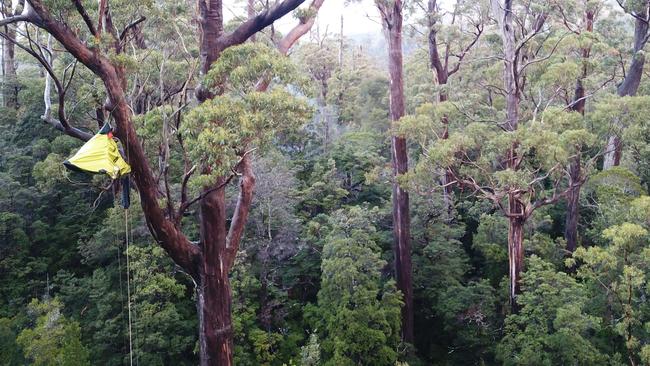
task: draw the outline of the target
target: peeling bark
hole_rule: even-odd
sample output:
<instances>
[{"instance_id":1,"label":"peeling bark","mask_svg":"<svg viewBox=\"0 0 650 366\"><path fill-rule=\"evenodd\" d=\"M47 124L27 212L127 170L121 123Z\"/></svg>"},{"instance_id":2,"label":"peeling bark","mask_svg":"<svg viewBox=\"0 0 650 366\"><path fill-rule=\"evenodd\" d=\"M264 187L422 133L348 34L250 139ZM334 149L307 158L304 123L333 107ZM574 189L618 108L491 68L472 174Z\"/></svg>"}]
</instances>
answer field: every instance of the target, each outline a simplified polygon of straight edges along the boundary
<instances>
[{"instance_id":1,"label":"peeling bark","mask_svg":"<svg viewBox=\"0 0 650 366\"><path fill-rule=\"evenodd\" d=\"M520 281L523 268L524 249L523 248L523 231L525 220L523 217L509 217L508 244L509 272L509 296L510 306L513 313L518 313L517 297L520 292ZM511 214L518 214L523 213L523 209L522 205L514 200L510 200L510 210Z\"/></svg>"}]
</instances>

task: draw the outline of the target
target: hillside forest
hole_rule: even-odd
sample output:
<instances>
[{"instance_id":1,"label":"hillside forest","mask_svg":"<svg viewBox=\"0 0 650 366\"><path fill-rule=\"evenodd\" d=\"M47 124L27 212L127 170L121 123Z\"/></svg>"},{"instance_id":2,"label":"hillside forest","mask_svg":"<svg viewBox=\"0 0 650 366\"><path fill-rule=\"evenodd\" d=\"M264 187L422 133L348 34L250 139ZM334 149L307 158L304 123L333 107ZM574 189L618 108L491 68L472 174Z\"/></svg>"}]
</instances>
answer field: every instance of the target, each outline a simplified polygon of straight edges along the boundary
<instances>
[{"instance_id":1,"label":"hillside forest","mask_svg":"<svg viewBox=\"0 0 650 366\"><path fill-rule=\"evenodd\" d=\"M0 0L1 79L0 90L0 366L27 365L252 365L285 366L408 365L650 365L650 65L645 65L645 51L650 35L650 0L195 0ZM62 164L94 141L104 141L97 158L129 163L123 171L69 170ZM359 33L349 9L361 9L375 28ZM121 200L130 192L130 206Z\"/></svg>"}]
</instances>

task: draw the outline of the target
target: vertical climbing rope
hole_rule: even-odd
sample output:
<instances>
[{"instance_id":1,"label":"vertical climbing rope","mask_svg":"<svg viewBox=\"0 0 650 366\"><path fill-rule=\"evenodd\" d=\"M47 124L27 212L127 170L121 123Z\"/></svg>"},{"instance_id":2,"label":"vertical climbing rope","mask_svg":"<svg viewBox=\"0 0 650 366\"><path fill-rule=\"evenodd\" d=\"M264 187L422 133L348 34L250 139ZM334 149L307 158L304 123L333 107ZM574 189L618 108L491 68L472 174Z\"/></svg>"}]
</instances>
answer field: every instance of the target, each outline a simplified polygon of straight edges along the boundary
<instances>
[{"instance_id":1,"label":"vertical climbing rope","mask_svg":"<svg viewBox=\"0 0 650 366\"><path fill-rule=\"evenodd\" d=\"M120 314L121 320L124 321L124 294L122 281L122 277L123 271L122 273L121 254L122 247L119 243L119 239L116 231L114 237L115 246L117 249L118 271L118 277L120 293L121 308ZM128 336L126 333L124 336L124 346L126 349L128 340Z\"/></svg>"},{"instance_id":2,"label":"vertical climbing rope","mask_svg":"<svg viewBox=\"0 0 650 366\"><path fill-rule=\"evenodd\" d=\"M129 350L130 366L133 366L133 352L132 329L131 302L130 281L130 269L129 246L129 232L128 213L128 209L125 209L125 223L126 245L126 262L127 284L127 297L128 319L129 345Z\"/></svg>"}]
</instances>

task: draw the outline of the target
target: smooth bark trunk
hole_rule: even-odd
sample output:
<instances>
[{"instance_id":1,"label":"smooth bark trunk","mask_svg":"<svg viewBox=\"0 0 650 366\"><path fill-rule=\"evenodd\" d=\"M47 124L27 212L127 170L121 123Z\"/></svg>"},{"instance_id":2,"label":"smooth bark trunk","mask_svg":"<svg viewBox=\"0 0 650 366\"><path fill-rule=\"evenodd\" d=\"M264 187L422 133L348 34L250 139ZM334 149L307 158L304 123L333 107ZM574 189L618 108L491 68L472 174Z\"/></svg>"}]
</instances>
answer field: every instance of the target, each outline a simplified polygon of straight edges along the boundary
<instances>
[{"instance_id":1,"label":"smooth bark trunk","mask_svg":"<svg viewBox=\"0 0 650 366\"><path fill-rule=\"evenodd\" d=\"M633 58L622 83L618 86L617 91L618 96L633 96L637 93L643 73L645 58L643 50L647 41L648 27L648 22L641 19L635 18L635 26L633 54ZM608 139L604 157L603 169L609 169L620 164L623 144L618 133L613 133Z\"/></svg>"},{"instance_id":2,"label":"smooth bark trunk","mask_svg":"<svg viewBox=\"0 0 650 366\"><path fill-rule=\"evenodd\" d=\"M16 32L13 26L5 26L5 30L4 33L7 39L3 38L2 40L3 44L3 68L4 74L2 95L3 93L3 107L16 109L18 105L17 90L18 92L17 84L15 60L15 48L14 43L16 39Z\"/></svg>"},{"instance_id":3,"label":"smooth bark trunk","mask_svg":"<svg viewBox=\"0 0 650 366\"><path fill-rule=\"evenodd\" d=\"M231 306L231 292L229 284L229 270L225 259L226 233L225 189L219 189L206 195L200 202L200 230L202 251L201 280L198 291L200 302L199 310L202 323L200 328L199 341L201 345L200 354L200 366L217 365L230 365L232 361L233 347L232 337L233 333L230 310ZM224 180L219 180L218 184L222 184ZM206 186L206 190L211 188Z\"/></svg>"},{"instance_id":4,"label":"smooth bark trunk","mask_svg":"<svg viewBox=\"0 0 650 366\"><path fill-rule=\"evenodd\" d=\"M393 184L392 199L395 267L395 273L398 289L402 292L404 304L402 308L402 339L406 342L413 343L414 338L413 327L413 304L411 250L410 245L410 225L409 196L407 191L398 184L397 177L408 171L408 164L407 143L405 137L391 136L391 155L394 180ZM392 123L396 124L404 116L405 110L403 83L402 26L402 4L400 0L396 0L384 9L385 14L388 14L388 19L384 19L384 29L388 38L390 89L390 115Z\"/></svg>"}]
</instances>

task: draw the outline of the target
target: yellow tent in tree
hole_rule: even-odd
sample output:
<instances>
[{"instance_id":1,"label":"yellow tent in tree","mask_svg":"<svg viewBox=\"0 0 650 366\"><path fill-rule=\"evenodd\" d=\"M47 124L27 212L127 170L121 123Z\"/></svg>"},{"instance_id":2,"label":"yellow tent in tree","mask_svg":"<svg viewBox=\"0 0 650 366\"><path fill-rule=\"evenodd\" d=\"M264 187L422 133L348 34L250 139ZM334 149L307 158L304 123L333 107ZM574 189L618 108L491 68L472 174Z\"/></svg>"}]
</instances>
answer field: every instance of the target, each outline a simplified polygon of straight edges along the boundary
<instances>
[{"instance_id":1,"label":"yellow tent in tree","mask_svg":"<svg viewBox=\"0 0 650 366\"><path fill-rule=\"evenodd\" d=\"M81 147L76 154L63 163L68 169L76 171L105 174L109 175L112 179L116 179L129 173L131 169L127 162L121 156L116 143L113 138L109 125L105 125L101 130Z\"/></svg>"},{"instance_id":2,"label":"yellow tent in tree","mask_svg":"<svg viewBox=\"0 0 650 366\"><path fill-rule=\"evenodd\" d=\"M76 171L98 174L106 174L114 180L122 177L122 205L125 209L130 206L129 187L129 178L126 174L130 173L131 169L127 162L121 156L116 142L114 141L110 126L107 123L102 129L79 149L76 154L64 162L64 166L71 170Z\"/></svg>"}]
</instances>

